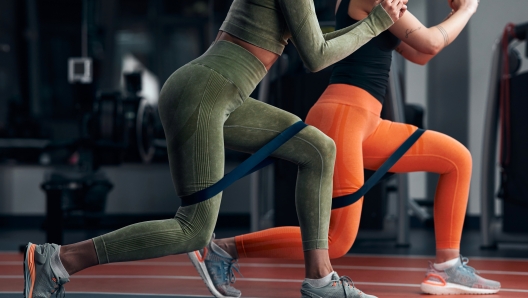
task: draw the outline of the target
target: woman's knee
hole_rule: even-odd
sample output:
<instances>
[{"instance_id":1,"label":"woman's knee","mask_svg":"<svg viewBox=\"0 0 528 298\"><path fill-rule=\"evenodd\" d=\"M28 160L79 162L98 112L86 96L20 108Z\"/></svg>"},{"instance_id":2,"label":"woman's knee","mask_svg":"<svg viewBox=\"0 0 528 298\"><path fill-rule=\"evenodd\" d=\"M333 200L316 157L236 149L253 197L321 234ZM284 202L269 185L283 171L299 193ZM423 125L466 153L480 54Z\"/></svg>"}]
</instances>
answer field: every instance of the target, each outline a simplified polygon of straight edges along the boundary
<instances>
[{"instance_id":1,"label":"woman's knee","mask_svg":"<svg viewBox=\"0 0 528 298\"><path fill-rule=\"evenodd\" d=\"M316 150L316 151L326 163L330 163L332 167L335 160L336 152L336 146L334 140L329 137L322 132L318 129L312 126L307 126L303 131L306 136L311 144ZM301 137L305 137L304 135Z\"/></svg>"},{"instance_id":2,"label":"woman's knee","mask_svg":"<svg viewBox=\"0 0 528 298\"><path fill-rule=\"evenodd\" d=\"M188 206L179 208L174 219L178 222L184 236L182 236L188 239L187 250L190 251L200 249L206 246L211 239L216 224L218 211L221 199L219 194L217 196L202 202Z\"/></svg>"},{"instance_id":3,"label":"woman's knee","mask_svg":"<svg viewBox=\"0 0 528 298\"><path fill-rule=\"evenodd\" d=\"M190 224L194 224L195 230L190 232L194 235L189 239L186 251L192 251L201 249L208 245L211 240L213 234L214 228L214 223L210 224L206 223L202 225L195 223Z\"/></svg>"},{"instance_id":4,"label":"woman's knee","mask_svg":"<svg viewBox=\"0 0 528 298\"><path fill-rule=\"evenodd\" d=\"M463 150L463 152L461 157L463 160L466 167L471 168L472 166L472 156L470 151L464 145Z\"/></svg>"},{"instance_id":5,"label":"woman's knee","mask_svg":"<svg viewBox=\"0 0 528 298\"><path fill-rule=\"evenodd\" d=\"M347 254L351 247L352 247L353 241L351 242L347 241L347 242L338 240L332 243L329 243L329 257L332 259L340 258Z\"/></svg>"},{"instance_id":6,"label":"woman's knee","mask_svg":"<svg viewBox=\"0 0 528 298\"><path fill-rule=\"evenodd\" d=\"M329 247L329 254L331 258L339 258L346 254L350 250L356 239L359 227L362 210L363 198L357 202L346 207L332 210L330 224L330 228L328 233Z\"/></svg>"},{"instance_id":7,"label":"woman's knee","mask_svg":"<svg viewBox=\"0 0 528 298\"><path fill-rule=\"evenodd\" d=\"M205 228L204 231L200 233L191 241L191 246L188 251L192 251L199 250L207 246L211 240L212 236L212 231L205 231Z\"/></svg>"},{"instance_id":8,"label":"woman's knee","mask_svg":"<svg viewBox=\"0 0 528 298\"><path fill-rule=\"evenodd\" d=\"M471 153L464 145L457 141L456 140L456 144L450 148L451 155L452 155L450 159L454 164L456 169L463 171L470 171L472 167L472 157Z\"/></svg>"},{"instance_id":9,"label":"woman's knee","mask_svg":"<svg viewBox=\"0 0 528 298\"><path fill-rule=\"evenodd\" d=\"M340 237L329 237L329 255L331 259L339 258L347 254L355 241L358 232L349 231L349 233L341 233ZM333 232L330 231L329 235Z\"/></svg>"}]
</instances>

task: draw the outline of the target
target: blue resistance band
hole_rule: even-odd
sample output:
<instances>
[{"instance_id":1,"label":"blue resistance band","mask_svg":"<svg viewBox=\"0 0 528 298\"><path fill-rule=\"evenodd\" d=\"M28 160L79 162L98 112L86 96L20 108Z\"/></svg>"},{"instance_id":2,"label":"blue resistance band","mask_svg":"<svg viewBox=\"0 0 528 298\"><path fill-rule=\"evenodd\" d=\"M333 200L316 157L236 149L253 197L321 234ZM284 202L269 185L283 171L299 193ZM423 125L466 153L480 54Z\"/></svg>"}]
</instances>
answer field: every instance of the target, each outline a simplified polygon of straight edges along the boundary
<instances>
[{"instance_id":1,"label":"blue resistance band","mask_svg":"<svg viewBox=\"0 0 528 298\"><path fill-rule=\"evenodd\" d=\"M216 183L209 187L193 194L182 198L182 206L187 206L201 202L211 198L221 192L236 181L273 163L276 159L268 157L277 149L307 126L304 122L300 121L288 128L264 146ZM393 165L406 153L426 130L418 129L382 164L382 165L365 183L357 192L344 196L333 198L332 203L332 209L342 208L350 205L356 202L362 197L383 178L386 177L388 172Z\"/></svg>"},{"instance_id":2,"label":"blue resistance band","mask_svg":"<svg viewBox=\"0 0 528 298\"><path fill-rule=\"evenodd\" d=\"M391 156L387 159L373 175L369 178L359 190L354 193L348 195L337 197L332 199L332 209L336 209L348 206L356 202L368 192L394 165L410 148L420 137L425 131L424 129L417 129Z\"/></svg>"},{"instance_id":3,"label":"blue resistance band","mask_svg":"<svg viewBox=\"0 0 528 298\"><path fill-rule=\"evenodd\" d=\"M211 198L221 192L236 181L247 175L264 167L274 162L274 159L268 157L281 146L307 126L304 122L299 121L286 129L243 162L237 167L217 182L209 187L188 196L182 197L182 206L186 206L202 202Z\"/></svg>"}]
</instances>

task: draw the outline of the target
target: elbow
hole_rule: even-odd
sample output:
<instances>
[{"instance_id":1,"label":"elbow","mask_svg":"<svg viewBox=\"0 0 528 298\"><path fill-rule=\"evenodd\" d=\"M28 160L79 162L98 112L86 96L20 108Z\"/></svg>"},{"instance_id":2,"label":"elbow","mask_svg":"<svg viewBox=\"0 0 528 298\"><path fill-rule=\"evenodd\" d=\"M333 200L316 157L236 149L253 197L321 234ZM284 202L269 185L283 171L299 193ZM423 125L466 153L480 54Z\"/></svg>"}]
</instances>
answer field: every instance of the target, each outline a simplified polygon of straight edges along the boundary
<instances>
[{"instance_id":1,"label":"elbow","mask_svg":"<svg viewBox=\"0 0 528 298\"><path fill-rule=\"evenodd\" d=\"M434 55L436 55L441 51L443 47L441 46L436 46L430 50L430 55L436 56Z\"/></svg>"},{"instance_id":2,"label":"elbow","mask_svg":"<svg viewBox=\"0 0 528 298\"><path fill-rule=\"evenodd\" d=\"M314 61L310 62L305 62L305 66L310 72L314 73L319 71L323 69L324 69L323 65L319 64Z\"/></svg>"},{"instance_id":3,"label":"elbow","mask_svg":"<svg viewBox=\"0 0 528 298\"><path fill-rule=\"evenodd\" d=\"M444 45L444 41L442 40L438 40L434 38L430 38L427 42L424 42L422 47L418 50L421 52L428 55L433 55L433 56L439 53L443 49Z\"/></svg>"},{"instance_id":4,"label":"elbow","mask_svg":"<svg viewBox=\"0 0 528 298\"><path fill-rule=\"evenodd\" d=\"M431 58L424 58L420 59L417 61L415 62L419 65L424 66L430 61L432 57L431 55Z\"/></svg>"},{"instance_id":5,"label":"elbow","mask_svg":"<svg viewBox=\"0 0 528 298\"><path fill-rule=\"evenodd\" d=\"M443 42L438 41L433 39L434 40L430 40L427 45L422 51L424 54L433 55L437 55L443 48Z\"/></svg>"},{"instance_id":6,"label":"elbow","mask_svg":"<svg viewBox=\"0 0 528 298\"><path fill-rule=\"evenodd\" d=\"M425 55L422 57L418 57L420 58L416 59L413 61L412 62L421 66L425 66L434 56L425 56Z\"/></svg>"},{"instance_id":7,"label":"elbow","mask_svg":"<svg viewBox=\"0 0 528 298\"><path fill-rule=\"evenodd\" d=\"M329 65L325 65L324 58L323 60L321 56L315 55L314 56L306 57L301 57L305 67L308 71L314 73L319 71L327 67Z\"/></svg>"}]
</instances>

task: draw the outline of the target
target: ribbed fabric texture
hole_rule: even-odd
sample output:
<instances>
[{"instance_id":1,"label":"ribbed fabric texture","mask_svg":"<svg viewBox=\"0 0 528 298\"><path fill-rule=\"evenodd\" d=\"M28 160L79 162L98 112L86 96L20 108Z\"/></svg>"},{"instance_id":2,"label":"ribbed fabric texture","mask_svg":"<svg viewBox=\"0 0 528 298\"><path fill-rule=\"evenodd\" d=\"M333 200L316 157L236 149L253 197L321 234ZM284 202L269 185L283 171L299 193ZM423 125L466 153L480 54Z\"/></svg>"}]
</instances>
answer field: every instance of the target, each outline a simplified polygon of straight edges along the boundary
<instances>
[{"instance_id":1,"label":"ribbed fabric texture","mask_svg":"<svg viewBox=\"0 0 528 298\"><path fill-rule=\"evenodd\" d=\"M224 174L224 147L250 153L255 152L287 128L300 120L297 116L248 97L267 71L259 60L246 50L230 42L223 41L213 44L205 54L179 69L167 80L160 93L159 112L167 138L169 161L174 184L178 195L185 196L210 186L222 178ZM173 219L138 223L93 239L100 263L131 261L182 253L201 249L208 244L217 220L221 199L221 194L201 203L179 208ZM296 203L303 234L304 250L328 248L327 239L331 206L332 177L335 154L335 142L313 127L306 127L271 155L293 162L299 166Z\"/></svg>"},{"instance_id":2,"label":"ribbed fabric texture","mask_svg":"<svg viewBox=\"0 0 528 298\"><path fill-rule=\"evenodd\" d=\"M200 105L200 116L198 119L196 143L195 148L197 149L195 154L197 169L197 173L201 173L200 175L196 175L196 186L200 189L204 189L211 185L212 178L210 175L209 167L210 161L210 156L208 152L208 143L209 141L208 134L210 130L210 125L215 125L209 121L213 115L213 110L220 92L227 83L226 79L220 76L212 75L210 77Z\"/></svg>"},{"instance_id":3,"label":"ribbed fabric texture","mask_svg":"<svg viewBox=\"0 0 528 298\"><path fill-rule=\"evenodd\" d=\"M93 239L100 264L127 261L160 257L171 254L185 253L196 246L201 246L201 241L207 241L211 234L217 217L217 210L220 204L220 194L212 199L195 205L184 207L180 207L175 217L171 219L138 223ZM211 232L207 238L205 234L208 231Z\"/></svg>"},{"instance_id":4,"label":"ribbed fabric texture","mask_svg":"<svg viewBox=\"0 0 528 298\"><path fill-rule=\"evenodd\" d=\"M289 38L293 41L306 67L312 71L318 71L329 66L351 54L371 39L390 27L393 23L392 19L380 5L376 6L368 17L351 26L323 35L316 14L313 0L235 0L232 5L224 22L220 29L246 42L267 50L280 56Z\"/></svg>"}]
</instances>

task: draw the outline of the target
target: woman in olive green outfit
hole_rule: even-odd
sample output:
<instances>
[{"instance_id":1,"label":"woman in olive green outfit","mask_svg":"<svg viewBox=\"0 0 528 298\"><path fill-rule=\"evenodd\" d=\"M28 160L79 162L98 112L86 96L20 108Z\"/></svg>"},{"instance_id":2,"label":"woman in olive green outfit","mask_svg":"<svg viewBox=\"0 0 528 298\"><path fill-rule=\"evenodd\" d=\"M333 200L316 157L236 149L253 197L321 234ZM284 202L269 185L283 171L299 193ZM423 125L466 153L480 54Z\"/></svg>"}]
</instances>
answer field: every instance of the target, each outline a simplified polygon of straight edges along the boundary
<instances>
[{"instance_id":1,"label":"woman in olive green outfit","mask_svg":"<svg viewBox=\"0 0 528 298\"><path fill-rule=\"evenodd\" d=\"M239 151L253 153L300 119L291 114L248 97L282 51L289 38L293 41L307 67L313 71L318 71L342 59L392 25L404 7L403 0L388 0L374 9L369 17L353 26L325 35L321 33L311 0L235 0L222 27L216 42L201 56L174 72L161 89L159 109L167 140L171 172L176 190L183 200L187 196L212 185L222 178L224 173L224 146ZM37 275L26 274L26 297L36 297L50 289L60 289L68 280L69 275L94 265L115 262L139 260L189 252L202 248L209 243L216 222L221 199L221 193L208 200L180 208L173 219L138 223L87 241L65 246L29 244L26 253L25 269ZM335 154L335 146L332 140L313 127L307 126L271 155L291 161L299 165L296 201L307 265L307 278L318 278L332 272L327 252L327 238L331 205L332 177ZM34 263L30 258L46 261ZM49 265L50 270L38 268Z\"/></svg>"}]
</instances>

